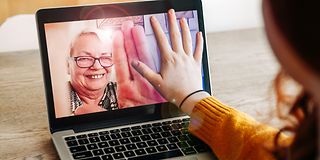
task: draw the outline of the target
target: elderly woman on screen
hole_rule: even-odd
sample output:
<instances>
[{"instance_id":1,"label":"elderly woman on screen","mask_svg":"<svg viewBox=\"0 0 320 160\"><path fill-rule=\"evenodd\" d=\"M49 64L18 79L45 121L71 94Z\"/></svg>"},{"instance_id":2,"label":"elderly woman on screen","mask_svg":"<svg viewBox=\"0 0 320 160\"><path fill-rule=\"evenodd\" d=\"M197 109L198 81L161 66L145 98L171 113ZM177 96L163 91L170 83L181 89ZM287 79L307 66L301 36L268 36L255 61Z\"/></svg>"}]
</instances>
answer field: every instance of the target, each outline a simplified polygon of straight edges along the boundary
<instances>
[{"instance_id":1,"label":"elderly woman on screen","mask_svg":"<svg viewBox=\"0 0 320 160\"><path fill-rule=\"evenodd\" d=\"M114 110L131 107L164 102L164 99L150 83L134 70L130 64L134 60L140 60L152 68L155 68L155 65L150 54L138 55L142 53L146 53L147 47L146 39L143 27L138 25L134 25L132 21L126 21L121 25L121 29L114 32L113 34L113 38L108 39L102 30L97 29L81 32L75 39L71 45L70 56L68 63L68 71L71 77L70 86L71 112L76 115L98 112ZM115 71L115 82L111 81L111 75L113 68Z\"/></svg>"},{"instance_id":2,"label":"elderly woman on screen","mask_svg":"<svg viewBox=\"0 0 320 160\"><path fill-rule=\"evenodd\" d=\"M95 112L118 109L117 97L116 94L116 83L111 81L111 75L113 63L112 56L112 41L102 37L100 39L98 30L93 30L89 31L83 31L76 37L71 46L70 53L70 59L68 65L69 73L71 78L70 83L71 89L70 93L71 107L72 112L76 115Z\"/></svg>"}]
</instances>

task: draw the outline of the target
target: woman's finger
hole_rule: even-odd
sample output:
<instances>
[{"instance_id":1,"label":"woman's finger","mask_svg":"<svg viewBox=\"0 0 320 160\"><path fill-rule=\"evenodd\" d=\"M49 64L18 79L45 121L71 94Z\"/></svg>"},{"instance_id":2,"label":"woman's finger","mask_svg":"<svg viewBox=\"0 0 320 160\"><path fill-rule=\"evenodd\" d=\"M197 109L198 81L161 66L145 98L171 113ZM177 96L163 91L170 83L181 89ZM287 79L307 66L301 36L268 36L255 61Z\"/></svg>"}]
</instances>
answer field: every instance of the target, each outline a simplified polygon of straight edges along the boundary
<instances>
[{"instance_id":1,"label":"woman's finger","mask_svg":"<svg viewBox=\"0 0 320 160\"><path fill-rule=\"evenodd\" d=\"M163 31L160 24L157 19L153 16L152 15L150 19L152 27L155 35L158 46L160 50L160 56L163 62L163 60L171 59L172 55L169 54L173 51L172 50L170 46L166 36Z\"/></svg>"},{"instance_id":2,"label":"woman's finger","mask_svg":"<svg viewBox=\"0 0 320 160\"><path fill-rule=\"evenodd\" d=\"M170 38L173 51L177 52L175 53L180 53L179 50L180 52L183 48L182 45L180 32L179 29L177 22L177 17L176 19L175 11L172 9L171 8L168 12L169 29L170 34Z\"/></svg>"},{"instance_id":3,"label":"woman's finger","mask_svg":"<svg viewBox=\"0 0 320 160\"><path fill-rule=\"evenodd\" d=\"M194 58L198 63L201 63L203 51L203 39L202 32L198 32L196 36L196 45L195 49Z\"/></svg>"},{"instance_id":4,"label":"woman's finger","mask_svg":"<svg viewBox=\"0 0 320 160\"><path fill-rule=\"evenodd\" d=\"M187 55L191 55L192 53L192 40L190 31L189 27L185 18L181 18L180 23L182 35L182 41L184 50Z\"/></svg>"},{"instance_id":5,"label":"woman's finger","mask_svg":"<svg viewBox=\"0 0 320 160\"><path fill-rule=\"evenodd\" d=\"M128 63L124 45L124 41L122 32L120 31L116 31L113 36L113 60L115 65L115 69L117 80L117 82L121 83L126 81L130 79L130 75Z\"/></svg>"},{"instance_id":6,"label":"woman's finger","mask_svg":"<svg viewBox=\"0 0 320 160\"><path fill-rule=\"evenodd\" d=\"M155 63L151 54L148 47L149 43L147 42L145 34L144 29L142 26L138 25L132 28L132 34L137 51L138 56L140 61L147 65L149 67L154 71L156 71L156 63Z\"/></svg>"},{"instance_id":7,"label":"woman's finger","mask_svg":"<svg viewBox=\"0 0 320 160\"><path fill-rule=\"evenodd\" d=\"M146 79L159 91L162 78L161 75L155 72L146 65L143 63L139 61L133 61L131 64L138 73L140 73L140 75Z\"/></svg>"},{"instance_id":8,"label":"woman's finger","mask_svg":"<svg viewBox=\"0 0 320 160\"><path fill-rule=\"evenodd\" d=\"M134 60L139 60L137 53L136 47L134 41L132 34L132 29L134 26L133 22L131 21L127 21L123 23L121 29L123 33L124 37L124 43L125 49L127 56L127 63L129 64ZM131 72L131 77L130 77L132 80L136 78L138 76L140 76L135 70L131 69L131 66L129 66L130 74Z\"/></svg>"}]
</instances>

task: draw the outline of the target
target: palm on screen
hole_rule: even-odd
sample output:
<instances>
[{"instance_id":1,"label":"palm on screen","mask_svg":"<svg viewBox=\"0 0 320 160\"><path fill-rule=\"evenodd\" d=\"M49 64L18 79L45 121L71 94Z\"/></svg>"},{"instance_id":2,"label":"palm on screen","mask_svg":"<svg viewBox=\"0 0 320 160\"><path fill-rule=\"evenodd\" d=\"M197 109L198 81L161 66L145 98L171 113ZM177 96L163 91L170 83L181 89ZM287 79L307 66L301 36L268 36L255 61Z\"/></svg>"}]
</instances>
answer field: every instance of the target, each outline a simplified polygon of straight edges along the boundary
<instances>
[{"instance_id":1,"label":"palm on screen","mask_svg":"<svg viewBox=\"0 0 320 160\"><path fill-rule=\"evenodd\" d=\"M147 65L152 69L155 70L155 64L148 50L144 30L141 26L134 26L133 22L128 21L128 22L123 23L121 30L114 33L113 44L113 49L115 66L116 76L118 84L118 99L120 108L123 108L141 105L157 103L164 102L165 100L154 88L149 82L145 79L134 69L130 63L135 60L141 61Z\"/></svg>"}]
</instances>

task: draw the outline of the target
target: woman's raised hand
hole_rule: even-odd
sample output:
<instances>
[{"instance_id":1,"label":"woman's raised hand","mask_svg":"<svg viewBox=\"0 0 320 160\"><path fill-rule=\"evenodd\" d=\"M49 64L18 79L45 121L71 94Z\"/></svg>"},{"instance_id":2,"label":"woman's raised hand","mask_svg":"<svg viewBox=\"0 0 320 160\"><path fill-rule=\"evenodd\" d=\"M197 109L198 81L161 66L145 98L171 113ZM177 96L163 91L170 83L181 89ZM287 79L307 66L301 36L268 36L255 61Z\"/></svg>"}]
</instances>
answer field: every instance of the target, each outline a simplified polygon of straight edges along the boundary
<instances>
[{"instance_id":1,"label":"woman's raised hand","mask_svg":"<svg viewBox=\"0 0 320 160\"><path fill-rule=\"evenodd\" d=\"M193 53L192 40L189 28L185 18L181 18L180 23L182 36L180 33L175 13L173 9L168 10L169 29L171 42L171 46L159 23L156 18L152 16L150 20L160 51L161 62L160 73L156 73L141 61L133 61L132 66L145 78L159 91L161 95L169 101L179 106L185 97L194 91L201 90L202 86L201 66L203 47L203 42L202 33L198 32L196 35L196 46ZM181 109L189 114L193 108L188 107L184 108L185 105L194 105L193 101L197 101L205 97L209 96L209 94L205 92L200 92L187 99ZM197 98L194 100L191 98Z\"/></svg>"}]
</instances>

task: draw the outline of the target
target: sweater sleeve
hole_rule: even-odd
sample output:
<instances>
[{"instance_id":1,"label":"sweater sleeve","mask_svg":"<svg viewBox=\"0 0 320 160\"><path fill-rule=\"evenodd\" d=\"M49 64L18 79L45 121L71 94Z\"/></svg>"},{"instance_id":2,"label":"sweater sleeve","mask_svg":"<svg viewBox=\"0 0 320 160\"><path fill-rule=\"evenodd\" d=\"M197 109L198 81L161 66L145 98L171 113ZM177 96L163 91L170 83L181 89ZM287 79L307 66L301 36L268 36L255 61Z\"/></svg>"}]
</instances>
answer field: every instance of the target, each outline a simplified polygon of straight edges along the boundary
<instances>
[{"instance_id":1,"label":"sweater sleeve","mask_svg":"<svg viewBox=\"0 0 320 160\"><path fill-rule=\"evenodd\" d=\"M253 159L255 160L274 159L271 152L273 147L274 138L278 131L277 129L259 123L249 116L225 105L213 97L209 97L204 99L203 99L196 104L191 115L191 120L189 128L190 132L208 144L213 151L220 160L240 160L244 159L248 160ZM282 135L280 140L284 138Z\"/></svg>"}]
</instances>

